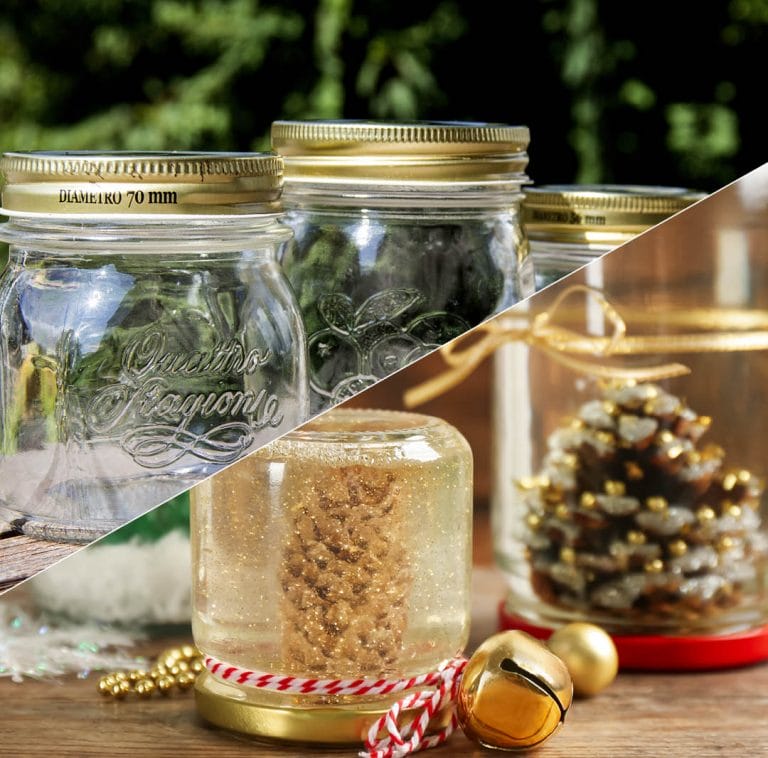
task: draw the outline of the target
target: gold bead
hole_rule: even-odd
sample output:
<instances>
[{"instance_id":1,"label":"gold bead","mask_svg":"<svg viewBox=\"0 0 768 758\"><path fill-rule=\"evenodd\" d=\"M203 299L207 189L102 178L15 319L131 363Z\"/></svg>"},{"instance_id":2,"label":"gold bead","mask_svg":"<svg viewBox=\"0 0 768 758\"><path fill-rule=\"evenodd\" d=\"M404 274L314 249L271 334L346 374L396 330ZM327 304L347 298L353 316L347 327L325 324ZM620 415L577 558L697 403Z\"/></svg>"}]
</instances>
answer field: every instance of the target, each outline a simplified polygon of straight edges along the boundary
<instances>
[{"instance_id":1,"label":"gold bead","mask_svg":"<svg viewBox=\"0 0 768 758\"><path fill-rule=\"evenodd\" d=\"M644 474L643 470L638 464L633 461L629 461L624 464L627 477L631 480L637 481L643 478Z\"/></svg>"},{"instance_id":2,"label":"gold bead","mask_svg":"<svg viewBox=\"0 0 768 758\"><path fill-rule=\"evenodd\" d=\"M669 551L672 556L679 557L683 555L687 552L688 548L687 544L684 540L679 539L671 541L668 547Z\"/></svg>"},{"instance_id":3,"label":"gold bead","mask_svg":"<svg viewBox=\"0 0 768 758\"><path fill-rule=\"evenodd\" d=\"M737 478L741 484L747 484L751 481L752 475L748 470L741 470L737 472Z\"/></svg>"},{"instance_id":4,"label":"gold bead","mask_svg":"<svg viewBox=\"0 0 768 758\"><path fill-rule=\"evenodd\" d=\"M175 684L175 679L171 676L166 675L161 677L156 681L156 685L160 692L164 695L170 694L170 690L171 691Z\"/></svg>"},{"instance_id":5,"label":"gold bead","mask_svg":"<svg viewBox=\"0 0 768 758\"><path fill-rule=\"evenodd\" d=\"M697 418L697 424L701 426L706 428L710 427L712 423L712 419L710 416L702 415Z\"/></svg>"},{"instance_id":6,"label":"gold bead","mask_svg":"<svg viewBox=\"0 0 768 758\"><path fill-rule=\"evenodd\" d=\"M560 562L571 565L575 563L576 554L573 548L565 546L560 549Z\"/></svg>"},{"instance_id":7,"label":"gold bead","mask_svg":"<svg viewBox=\"0 0 768 758\"><path fill-rule=\"evenodd\" d=\"M150 670L149 674L151 679L156 681L169 673L166 667L162 665L154 665Z\"/></svg>"},{"instance_id":8,"label":"gold bead","mask_svg":"<svg viewBox=\"0 0 768 758\"><path fill-rule=\"evenodd\" d=\"M98 690L101 694L106 696L110 694L112 688L116 683L111 676L105 676L99 679L98 686Z\"/></svg>"},{"instance_id":9,"label":"gold bead","mask_svg":"<svg viewBox=\"0 0 768 758\"><path fill-rule=\"evenodd\" d=\"M634 545L642 545L646 543L646 535L642 532L635 530L630 530L627 534L627 542Z\"/></svg>"},{"instance_id":10,"label":"gold bead","mask_svg":"<svg viewBox=\"0 0 768 758\"><path fill-rule=\"evenodd\" d=\"M605 493L610 496L624 496L626 492L626 487L624 482L615 480L607 480L604 485Z\"/></svg>"},{"instance_id":11,"label":"gold bead","mask_svg":"<svg viewBox=\"0 0 768 758\"><path fill-rule=\"evenodd\" d=\"M566 664L573 681L575 695L592 696L606 688L616 677L618 670L618 656L616 648L610 636L598 626L581 622L574 622L555 631L548 641L548 648Z\"/></svg>"},{"instance_id":12,"label":"gold bead","mask_svg":"<svg viewBox=\"0 0 768 758\"><path fill-rule=\"evenodd\" d=\"M466 666L460 683L457 701L457 717L467 737L487 747L507 750L533 747L547 739L563 721L572 701L573 684L565 664L538 641L521 631L506 631L490 637L475 652Z\"/></svg>"},{"instance_id":13,"label":"gold bead","mask_svg":"<svg viewBox=\"0 0 768 758\"><path fill-rule=\"evenodd\" d=\"M599 430L595 436L598 442L602 443L600 444L611 446L614 442L614 436L609 432L603 430Z\"/></svg>"},{"instance_id":14,"label":"gold bead","mask_svg":"<svg viewBox=\"0 0 768 758\"><path fill-rule=\"evenodd\" d=\"M644 566L645 573L652 573L656 574L662 572L664 568L663 562L659 559L653 559L653 560L646 562Z\"/></svg>"},{"instance_id":15,"label":"gold bead","mask_svg":"<svg viewBox=\"0 0 768 758\"><path fill-rule=\"evenodd\" d=\"M707 506L703 506L696 511L696 516L698 521L703 524L713 521L715 519L716 515L714 511L711 507Z\"/></svg>"},{"instance_id":16,"label":"gold bead","mask_svg":"<svg viewBox=\"0 0 768 758\"><path fill-rule=\"evenodd\" d=\"M558 519L565 520L569 518L570 513L568 508L565 504L561 503L555 509L555 515Z\"/></svg>"},{"instance_id":17,"label":"gold bead","mask_svg":"<svg viewBox=\"0 0 768 758\"><path fill-rule=\"evenodd\" d=\"M114 698L119 699L124 698L127 693L125 689L122 687L120 681L110 687L110 693Z\"/></svg>"},{"instance_id":18,"label":"gold bead","mask_svg":"<svg viewBox=\"0 0 768 758\"><path fill-rule=\"evenodd\" d=\"M191 659L196 658L201 656L200 652L195 646L187 644L181 647L180 650L185 659Z\"/></svg>"},{"instance_id":19,"label":"gold bead","mask_svg":"<svg viewBox=\"0 0 768 758\"><path fill-rule=\"evenodd\" d=\"M541 524L541 517L537 514L532 513L527 515L526 520L527 525L530 529L535 530L539 528Z\"/></svg>"},{"instance_id":20,"label":"gold bead","mask_svg":"<svg viewBox=\"0 0 768 758\"><path fill-rule=\"evenodd\" d=\"M580 507L587 509L592 509L596 507L597 503L597 499L594 493L588 492L583 492L580 498Z\"/></svg>"},{"instance_id":21,"label":"gold bead","mask_svg":"<svg viewBox=\"0 0 768 758\"><path fill-rule=\"evenodd\" d=\"M196 675L192 671L183 672L176 677L176 683L179 688L183 690L187 689L193 685L196 679Z\"/></svg>"},{"instance_id":22,"label":"gold bead","mask_svg":"<svg viewBox=\"0 0 768 758\"><path fill-rule=\"evenodd\" d=\"M742 515L742 508L738 505L727 501L723 503L723 505L725 514L734 518L740 518Z\"/></svg>"},{"instance_id":23,"label":"gold bead","mask_svg":"<svg viewBox=\"0 0 768 758\"><path fill-rule=\"evenodd\" d=\"M141 698L148 698L154 693L157 688L157 686L152 679L144 679L136 683L135 688L137 695Z\"/></svg>"},{"instance_id":24,"label":"gold bead","mask_svg":"<svg viewBox=\"0 0 768 758\"><path fill-rule=\"evenodd\" d=\"M201 672L204 667L202 660L196 659L190 663L191 671L196 674Z\"/></svg>"},{"instance_id":25,"label":"gold bead","mask_svg":"<svg viewBox=\"0 0 768 758\"><path fill-rule=\"evenodd\" d=\"M731 537L727 535L722 535L718 540L716 546L716 550L719 552L726 552L731 549L736 545L735 540Z\"/></svg>"},{"instance_id":26,"label":"gold bead","mask_svg":"<svg viewBox=\"0 0 768 758\"><path fill-rule=\"evenodd\" d=\"M671 432L667 430L663 430L658 434L658 438L661 443L666 444L673 442L675 440L675 436Z\"/></svg>"},{"instance_id":27,"label":"gold bead","mask_svg":"<svg viewBox=\"0 0 768 758\"><path fill-rule=\"evenodd\" d=\"M602 406L604 412L610 415L615 415L618 411L616 404L610 401L603 401Z\"/></svg>"},{"instance_id":28,"label":"gold bead","mask_svg":"<svg viewBox=\"0 0 768 758\"><path fill-rule=\"evenodd\" d=\"M123 671L113 673L113 677L116 682L127 681L129 677L127 673Z\"/></svg>"},{"instance_id":29,"label":"gold bead","mask_svg":"<svg viewBox=\"0 0 768 758\"><path fill-rule=\"evenodd\" d=\"M653 497L646 498L646 505L648 509L654 512L661 512L667 509L668 505L667 501L664 497L658 496Z\"/></svg>"},{"instance_id":30,"label":"gold bead","mask_svg":"<svg viewBox=\"0 0 768 758\"><path fill-rule=\"evenodd\" d=\"M144 679L149 675L145 671L135 670L128 673L128 679L131 683L135 683Z\"/></svg>"},{"instance_id":31,"label":"gold bead","mask_svg":"<svg viewBox=\"0 0 768 758\"><path fill-rule=\"evenodd\" d=\"M738 482L737 474L733 473L729 473L724 476L722 484L724 490L729 491L733 489Z\"/></svg>"}]
</instances>

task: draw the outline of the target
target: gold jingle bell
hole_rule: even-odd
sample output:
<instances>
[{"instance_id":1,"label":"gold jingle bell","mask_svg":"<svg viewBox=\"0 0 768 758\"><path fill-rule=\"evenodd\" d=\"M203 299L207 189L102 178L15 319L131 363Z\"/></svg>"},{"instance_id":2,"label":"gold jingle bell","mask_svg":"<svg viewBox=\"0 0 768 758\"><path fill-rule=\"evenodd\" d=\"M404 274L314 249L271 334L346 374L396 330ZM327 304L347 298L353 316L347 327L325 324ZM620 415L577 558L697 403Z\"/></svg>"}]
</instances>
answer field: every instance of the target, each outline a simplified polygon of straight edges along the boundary
<instances>
[{"instance_id":1,"label":"gold jingle bell","mask_svg":"<svg viewBox=\"0 0 768 758\"><path fill-rule=\"evenodd\" d=\"M573 689L571 678L565 664L537 640L522 631L504 631L489 638L477 649L464 670L457 699L457 713L461 726L468 737L487 747L510 750L534 747L547 739L563 721L572 701Z\"/></svg>"}]
</instances>

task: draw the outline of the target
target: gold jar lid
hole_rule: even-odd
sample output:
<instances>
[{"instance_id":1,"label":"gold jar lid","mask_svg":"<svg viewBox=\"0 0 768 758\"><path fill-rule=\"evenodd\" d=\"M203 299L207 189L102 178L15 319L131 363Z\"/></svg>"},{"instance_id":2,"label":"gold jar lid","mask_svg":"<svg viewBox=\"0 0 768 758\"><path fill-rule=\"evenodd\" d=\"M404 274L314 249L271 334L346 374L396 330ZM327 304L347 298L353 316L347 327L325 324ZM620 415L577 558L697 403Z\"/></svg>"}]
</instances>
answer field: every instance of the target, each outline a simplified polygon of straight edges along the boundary
<instances>
[{"instance_id":1,"label":"gold jar lid","mask_svg":"<svg viewBox=\"0 0 768 758\"><path fill-rule=\"evenodd\" d=\"M606 243L614 241L618 244L655 225L704 197L704 193L676 187L625 185L545 185L525 189L522 218L528 237L533 240L544 240L558 242L587 242Z\"/></svg>"},{"instance_id":2,"label":"gold jar lid","mask_svg":"<svg viewBox=\"0 0 768 758\"><path fill-rule=\"evenodd\" d=\"M355 121L277 121L272 126L272 147L285 158L286 182L325 182L354 183L377 182L502 184L526 180L523 172L528 162L526 150L530 139L528 127L486 123L452 122L426 122L398 123Z\"/></svg>"},{"instance_id":3,"label":"gold jar lid","mask_svg":"<svg viewBox=\"0 0 768 758\"><path fill-rule=\"evenodd\" d=\"M84 152L49 152L5 153L0 161L2 212L7 215L118 216L128 215L185 216L257 215L278 212L282 185L282 158L270 153L198 153L194 152L100 153Z\"/></svg>"}]
</instances>

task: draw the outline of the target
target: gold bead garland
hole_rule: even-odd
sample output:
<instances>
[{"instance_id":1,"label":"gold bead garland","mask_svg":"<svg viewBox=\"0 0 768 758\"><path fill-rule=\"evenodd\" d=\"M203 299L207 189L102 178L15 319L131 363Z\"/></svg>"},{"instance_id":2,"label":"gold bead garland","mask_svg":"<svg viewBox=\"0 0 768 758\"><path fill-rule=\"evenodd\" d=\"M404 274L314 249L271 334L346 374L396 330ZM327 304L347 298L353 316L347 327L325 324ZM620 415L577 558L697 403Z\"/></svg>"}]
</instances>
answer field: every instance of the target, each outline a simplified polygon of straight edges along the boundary
<instances>
[{"instance_id":1,"label":"gold bead garland","mask_svg":"<svg viewBox=\"0 0 768 758\"><path fill-rule=\"evenodd\" d=\"M156 692L168 696L176 689L184 691L190 688L203 668L202 654L193 645L184 645L179 647L167 649L159 655L156 662L148 671L138 670L114 672L101 677L98 683L98 691L106 697L122 699L133 694L142 699L149 698Z\"/></svg>"}]
</instances>

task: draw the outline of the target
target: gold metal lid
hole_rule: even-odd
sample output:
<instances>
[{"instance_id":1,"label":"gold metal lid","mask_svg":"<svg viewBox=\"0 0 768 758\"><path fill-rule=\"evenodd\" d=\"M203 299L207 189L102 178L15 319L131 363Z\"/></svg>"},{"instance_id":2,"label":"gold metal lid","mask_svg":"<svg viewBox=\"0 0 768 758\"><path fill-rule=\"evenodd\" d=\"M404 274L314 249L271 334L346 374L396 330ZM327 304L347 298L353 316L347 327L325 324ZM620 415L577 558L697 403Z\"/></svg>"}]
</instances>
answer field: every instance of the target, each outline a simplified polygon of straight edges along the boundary
<instances>
[{"instance_id":1,"label":"gold metal lid","mask_svg":"<svg viewBox=\"0 0 768 758\"><path fill-rule=\"evenodd\" d=\"M662 221L704 197L704 193L682 188L632 185L546 185L526 188L523 203L522 219L529 238L539 240L585 242L606 242L614 238L621 242Z\"/></svg>"},{"instance_id":2,"label":"gold metal lid","mask_svg":"<svg viewBox=\"0 0 768 758\"><path fill-rule=\"evenodd\" d=\"M392 704L403 697L403 692L363 703L353 703L319 706L309 706L301 702L301 697L255 692L248 688L219 681L204 670L195 682L195 699L198 714L208 722L223 729L255 737L264 741L311 745L316 749L321 746L348 745L362 745L371 726L388 711ZM429 722L426 733L432 734L446 727L452 718L453 706L449 704L438 711ZM402 710L400 722L403 726L417 718L421 710L412 708Z\"/></svg>"},{"instance_id":3,"label":"gold metal lid","mask_svg":"<svg viewBox=\"0 0 768 758\"><path fill-rule=\"evenodd\" d=\"M467 182L498 184L524 180L523 172L528 163L527 148L530 138L528 127L485 123L455 122L428 122L396 123L357 121L277 121L272 126L272 147L285 157L286 182L317 181L355 183L368 181L387 182Z\"/></svg>"},{"instance_id":4,"label":"gold metal lid","mask_svg":"<svg viewBox=\"0 0 768 758\"><path fill-rule=\"evenodd\" d=\"M271 153L198 153L194 152L142 153L100 153L84 152L49 152L5 153L0 161L0 192L2 212L7 215L37 215L94 216L151 215L186 216L255 215L278 212L282 185L282 158Z\"/></svg>"}]
</instances>

